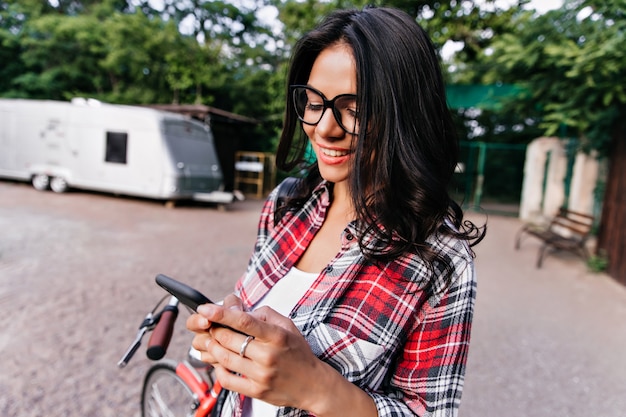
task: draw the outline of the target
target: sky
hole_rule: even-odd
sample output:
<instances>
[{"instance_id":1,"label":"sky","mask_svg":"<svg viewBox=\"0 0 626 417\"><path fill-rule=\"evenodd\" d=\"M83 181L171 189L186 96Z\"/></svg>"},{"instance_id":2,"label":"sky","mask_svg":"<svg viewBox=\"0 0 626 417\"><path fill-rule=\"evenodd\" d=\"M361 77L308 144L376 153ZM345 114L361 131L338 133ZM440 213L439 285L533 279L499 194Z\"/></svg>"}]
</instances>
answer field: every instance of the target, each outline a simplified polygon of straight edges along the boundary
<instances>
[{"instance_id":1,"label":"sky","mask_svg":"<svg viewBox=\"0 0 626 417\"><path fill-rule=\"evenodd\" d=\"M533 9L540 13L544 13L550 10L556 9L562 6L564 0L532 0L530 3L528 8ZM504 0L503 3L506 4L510 4L513 2Z\"/></svg>"}]
</instances>

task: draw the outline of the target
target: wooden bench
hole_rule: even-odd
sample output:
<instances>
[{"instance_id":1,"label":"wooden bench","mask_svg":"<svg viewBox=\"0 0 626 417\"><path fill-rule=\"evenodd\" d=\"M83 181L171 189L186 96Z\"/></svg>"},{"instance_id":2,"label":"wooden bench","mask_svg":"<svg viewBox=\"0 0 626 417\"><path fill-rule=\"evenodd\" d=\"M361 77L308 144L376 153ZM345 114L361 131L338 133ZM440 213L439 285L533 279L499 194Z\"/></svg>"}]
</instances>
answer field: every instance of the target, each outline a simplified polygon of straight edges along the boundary
<instances>
[{"instance_id":1,"label":"wooden bench","mask_svg":"<svg viewBox=\"0 0 626 417\"><path fill-rule=\"evenodd\" d=\"M591 232L594 222L594 218L590 215L561 208L553 219L551 219L548 225L526 224L519 230L516 236L515 248L520 249L521 239L525 236L531 236L537 238L542 241L537 260L537 268L541 267L548 249L569 251L581 257L586 260L590 257L586 244Z\"/></svg>"}]
</instances>

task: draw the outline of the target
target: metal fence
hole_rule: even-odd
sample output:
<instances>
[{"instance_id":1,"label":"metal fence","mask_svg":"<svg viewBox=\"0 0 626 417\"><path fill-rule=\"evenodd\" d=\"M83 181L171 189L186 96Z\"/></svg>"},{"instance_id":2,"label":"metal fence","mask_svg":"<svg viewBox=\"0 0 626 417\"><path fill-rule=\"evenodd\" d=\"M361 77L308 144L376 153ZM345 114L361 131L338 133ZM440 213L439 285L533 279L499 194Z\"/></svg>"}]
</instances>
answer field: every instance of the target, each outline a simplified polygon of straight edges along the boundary
<instances>
[{"instance_id":1,"label":"metal fence","mask_svg":"<svg viewBox=\"0 0 626 417\"><path fill-rule=\"evenodd\" d=\"M523 181L526 150L527 145L462 141L460 145L460 159L451 193L460 205L466 209L491 212L514 216L518 216Z\"/></svg>"}]
</instances>

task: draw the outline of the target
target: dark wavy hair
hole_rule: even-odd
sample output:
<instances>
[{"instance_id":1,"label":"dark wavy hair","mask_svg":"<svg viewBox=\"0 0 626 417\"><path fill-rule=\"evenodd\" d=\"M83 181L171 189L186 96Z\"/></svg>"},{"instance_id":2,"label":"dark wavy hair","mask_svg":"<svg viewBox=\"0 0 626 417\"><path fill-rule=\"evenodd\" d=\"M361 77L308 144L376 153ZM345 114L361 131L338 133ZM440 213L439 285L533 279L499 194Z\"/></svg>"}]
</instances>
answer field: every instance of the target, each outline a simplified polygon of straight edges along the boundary
<instances>
[{"instance_id":1,"label":"dark wavy hair","mask_svg":"<svg viewBox=\"0 0 626 417\"><path fill-rule=\"evenodd\" d=\"M353 144L355 158L349 184L358 222L363 232L360 238L361 249L370 260L387 261L407 252L420 253L432 266L435 261L443 261L445 269L449 269L444 256L435 252L425 240L434 233L455 236L476 245L484 236L486 227L479 228L469 221L463 221L463 210L449 197L448 190L458 159L458 142L452 117L447 105L443 78L437 54L427 34L407 13L391 8L368 7L362 10L339 10L329 15L318 27L302 37L295 45L288 75L288 85L307 83L313 63L322 50L337 43L346 43L352 50L356 64L357 102L360 125L369 127L361 130ZM304 158L308 140L295 113L292 103L287 101L284 126L277 151L277 167L289 171L306 163ZM310 165L296 197L286 202L286 210L295 209L322 179L316 162ZM372 233L388 246L382 251L367 247L362 239Z\"/></svg>"}]
</instances>

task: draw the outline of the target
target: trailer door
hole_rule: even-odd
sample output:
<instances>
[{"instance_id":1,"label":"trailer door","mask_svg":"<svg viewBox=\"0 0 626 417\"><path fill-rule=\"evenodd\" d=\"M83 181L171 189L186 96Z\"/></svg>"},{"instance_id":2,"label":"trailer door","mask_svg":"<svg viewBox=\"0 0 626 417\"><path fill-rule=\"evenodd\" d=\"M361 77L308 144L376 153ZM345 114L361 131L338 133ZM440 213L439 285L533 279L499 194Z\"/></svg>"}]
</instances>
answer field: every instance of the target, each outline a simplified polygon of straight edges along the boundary
<instances>
[{"instance_id":1,"label":"trailer door","mask_svg":"<svg viewBox=\"0 0 626 417\"><path fill-rule=\"evenodd\" d=\"M5 172L7 173L18 170L15 154L15 150L16 144L14 143L15 133L15 120L13 113L7 108L1 105L0 110L0 172Z\"/></svg>"},{"instance_id":2,"label":"trailer door","mask_svg":"<svg viewBox=\"0 0 626 417\"><path fill-rule=\"evenodd\" d=\"M180 174L179 183L179 188L183 194L209 192L221 189L223 178L216 151L212 134L209 128L203 124L192 120L178 119L164 119L165 141L174 165Z\"/></svg>"}]
</instances>

